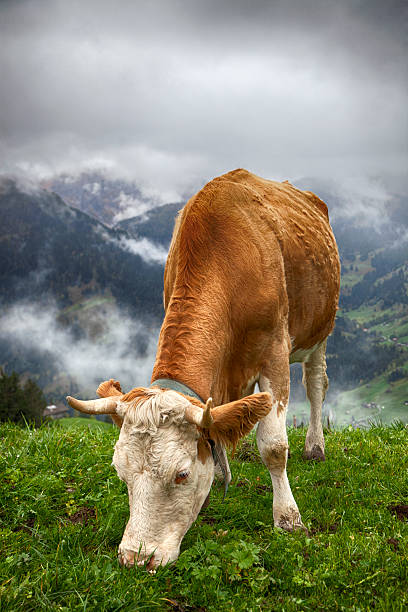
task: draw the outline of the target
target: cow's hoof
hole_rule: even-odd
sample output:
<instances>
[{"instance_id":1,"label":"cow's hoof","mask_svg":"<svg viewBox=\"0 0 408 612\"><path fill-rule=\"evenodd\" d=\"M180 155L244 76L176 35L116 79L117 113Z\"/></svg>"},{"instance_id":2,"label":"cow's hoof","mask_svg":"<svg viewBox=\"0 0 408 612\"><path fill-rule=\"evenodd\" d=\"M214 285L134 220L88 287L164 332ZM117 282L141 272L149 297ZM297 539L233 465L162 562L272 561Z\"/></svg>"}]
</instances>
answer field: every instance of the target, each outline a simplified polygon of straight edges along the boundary
<instances>
[{"instance_id":1,"label":"cow's hoof","mask_svg":"<svg viewBox=\"0 0 408 612\"><path fill-rule=\"evenodd\" d=\"M306 460L325 461L325 455L324 451L319 445L315 444L310 451L305 449L303 453L303 458Z\"/></svg>"},{"instance_id":2,"label":"cow's hoof","mask_svg":"<svg viewBox=\"0 0 408 612\"><path fill-rule=\"evenodd\" d=\"M308 531L302 522L300 513L294 509L289 509L287 512L282 514L275 523L275 527L283 529L286 531L291 532L300 530L303 531Z\"/></svg>"}]
</instances>

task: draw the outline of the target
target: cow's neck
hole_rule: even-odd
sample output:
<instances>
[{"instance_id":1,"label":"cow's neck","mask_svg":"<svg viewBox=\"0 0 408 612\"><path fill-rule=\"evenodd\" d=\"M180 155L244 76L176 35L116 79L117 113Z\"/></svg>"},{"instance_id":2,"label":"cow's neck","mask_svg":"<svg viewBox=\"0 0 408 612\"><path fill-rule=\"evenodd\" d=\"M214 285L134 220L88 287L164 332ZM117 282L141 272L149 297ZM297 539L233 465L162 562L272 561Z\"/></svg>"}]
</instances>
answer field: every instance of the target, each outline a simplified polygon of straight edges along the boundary
<instances>
[{"instance_id":1,"label":"cow's neck","mask_svg":"<svg viewBox=\"0 0 408 612\"><path fill-rule=\"evenodd\" d=\"M228 332L226 328L227 317L222 311L222 306L219 302L207 295L198 299L191 296L178 297L174 294L170 301L160 333L157 354L152 376L152 381L163 378L169 378L183 383L192 389L205 401L212 395L218 396L223 393L218 384L224 366L223 361L228 343Z\"/></svg>"}]
</instances>

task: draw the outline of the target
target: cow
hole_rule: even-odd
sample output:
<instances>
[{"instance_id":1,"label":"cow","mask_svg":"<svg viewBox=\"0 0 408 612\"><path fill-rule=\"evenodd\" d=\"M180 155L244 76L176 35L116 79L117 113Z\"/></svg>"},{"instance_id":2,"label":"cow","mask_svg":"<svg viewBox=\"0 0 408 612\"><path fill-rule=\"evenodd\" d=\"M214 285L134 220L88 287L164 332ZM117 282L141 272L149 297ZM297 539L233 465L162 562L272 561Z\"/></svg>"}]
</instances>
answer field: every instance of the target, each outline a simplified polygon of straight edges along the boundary
<instances>
[{"instance_id":1,"label":"cow","mask_svg":"<svg viewBox=\"0 0 408 612\"><path fill-rule=\"evenodd\" d=\"M288 182L265 180L243 169L237 169L214 179L189 200L177 217L164 273L164 297L165 317L161 328L150 388L138 387L125 394L115 379L103 382L96 391L100 399L84 401L68 397L71 406L86 413L110 414L121 430L112 459L119 477L128 485L130 516L119 549L119 562L126 566L146 564L148 571L177 559L183 537L208 500L217 462L224 475L226 488L231 478L224 447L233 446L256 426L257 448L273 482L273 524L288 531L304 528L299 510L292 494L286 471L288 448L286 421L290 382L290 362L303 362L303 383L312 410L303 453L306 459L325 460L321 410L328 384L325 355L326 341L333 328L339 296L340 265L336 243L330 225L326 205L313 193L299 190ZM261 392L254 393L256 382Z\"/></svg>"}]
</instances>

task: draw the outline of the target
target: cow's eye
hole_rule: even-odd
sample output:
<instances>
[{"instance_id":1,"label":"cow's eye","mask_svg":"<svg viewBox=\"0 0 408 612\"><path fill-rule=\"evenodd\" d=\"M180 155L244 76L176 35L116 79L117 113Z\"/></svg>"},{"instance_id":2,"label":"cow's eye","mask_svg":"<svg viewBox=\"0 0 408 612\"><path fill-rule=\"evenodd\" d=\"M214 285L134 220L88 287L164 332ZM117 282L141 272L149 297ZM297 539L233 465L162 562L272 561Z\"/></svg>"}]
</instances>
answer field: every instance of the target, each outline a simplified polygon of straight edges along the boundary
<instances>
[{"instance_id":1,"label":"cow's eye","mask_svg":"<svg viewBox=\"0 0 408 612\"><path fill-rule=\"evenodd\" d=\"M179 484L184 481L188 478L189 474L188 470L183 470L179 472L178 472L175 479L175 483L178 484Z\"/></svg>"}]
</instances>

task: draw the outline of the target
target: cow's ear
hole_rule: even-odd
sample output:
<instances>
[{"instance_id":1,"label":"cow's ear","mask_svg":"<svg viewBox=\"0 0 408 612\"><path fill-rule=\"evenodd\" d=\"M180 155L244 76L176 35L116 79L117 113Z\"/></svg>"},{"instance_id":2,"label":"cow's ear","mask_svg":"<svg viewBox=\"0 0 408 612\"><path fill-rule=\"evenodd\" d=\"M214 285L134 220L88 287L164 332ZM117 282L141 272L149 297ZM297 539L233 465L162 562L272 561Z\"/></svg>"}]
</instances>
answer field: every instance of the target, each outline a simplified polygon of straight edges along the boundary
<instances>
[{"instance_id":1,"label":"cow's ear","mask_svg":"<svg viewBox=\"0 0 408 612\"><path fill-rule=\"evenodd\" d=\"M110 380L102 382L99 386L96 392L99 397L106 398L106 397L117 396L118 397L123 395L119 381L115 381L114 379L110 379ZM115 425L121 428L123 421L122 417L118 414L112 414L110 415Z\"/></svg>"},{"instance_id":2,"label":"cow's ear","mask_svg":"<svg viewBox=\"0 0 408 612\"><path fill-rule=\"evenodd\" d=\"M258 421L267 415L272 407L272 396L268 393L257 393L233 402L216 407L211 410L211 414L213 421L209 429L211 438L225 446L230 446L235 447L239 439L249 433Z\"/></svg>"},{"instance_id":3,"label":"cow's ear","mask_svg":"<svg viewBox=\"0 0 408 612\"><path fill-rule=\"evenodd\" d=\"M114 379L110 379L110 380L102 382L99 386L96 392L99 397L119 396L123 394L119 381L114 381Z\"/></svg>"}]
</instances>

